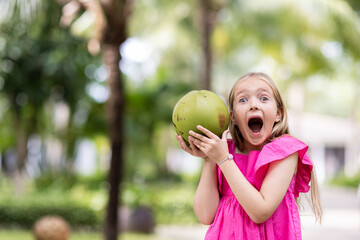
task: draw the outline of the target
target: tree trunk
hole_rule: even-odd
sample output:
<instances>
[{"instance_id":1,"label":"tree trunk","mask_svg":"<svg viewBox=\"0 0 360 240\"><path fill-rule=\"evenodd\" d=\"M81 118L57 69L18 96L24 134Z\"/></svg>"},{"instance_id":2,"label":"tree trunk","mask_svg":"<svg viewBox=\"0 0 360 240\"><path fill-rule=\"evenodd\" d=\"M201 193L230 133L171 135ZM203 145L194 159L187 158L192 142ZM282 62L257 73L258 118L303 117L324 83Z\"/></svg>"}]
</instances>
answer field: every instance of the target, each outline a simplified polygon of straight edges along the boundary
<instances>
[{"instance_id":1,"label":"tree trunk","mask_svg":"<svg viewBox=\"0 0 360 240\"><path fill-rule=\"evenodd\" d=\"M105 239L109 240L113 240L117 239L118 229L117 230L118 223L118 219L117 215L118 211L118 201L120 193L119 189L123 171L123 126L124 94L124 90L122 78L119 67L119 62L121 58L119 51L119 45L115 44L103 44L103 60L109 71L109 77L108 82L110 89L110 95L107 104L107 111L108 123L110 132L111 148L112 153L110 167L108 175L109 191L109 195L105 227Z\"/></svg>"},{"instance_id":2,"label":"tree trunk","mask_svg":"<svg viewBox=\"0 0 360 240\"><path fill-rule=\"evenodd\" d=\"M108 84L109 84L110 94L107 104L107 112L110 141L111 141L111 152L112 152L109 172L108 175L109 196L106 214L106 219L104 233L106 240L116 240L118 233L118 207L121 197L120 184L123 177L123 165L124 161L123 157L124 137L124 118L125 94L123 80L119 67L119 63L121 59L119 48L122 43L127 39L127 22L130 16L132 4L132 0L100 0L104 18L103 20L105 24L99 28L99 35L102 48L103 60L109 73Z\"/></svg>"},{"instance_id":3,"label":"tree trunk","mask_svg":"<svg viewBox=\"0 0 360 240\"><path fill-rule=\"evenodd\" d=\"M216 12L213 11L211 1L213 0L201 0L202 18L202 44L203 56L202 79L202 88L208 90L212 89L211 88L211 84L212 64L212 60L211 39L211 35L213 31L215 19L216 17Z\"/></svg>"},{"instance_id":4,"label":"tree trunk","mask_svg":"<svg viewBox=\"0 0 360 240\"><path fill-rule=\"evenodd\" d=\"M20 196L23 195L24 191L24 182L23 171L25 167L26 163L27 155L27 135L22 124L21 125L21 121L19 118L14 121L15 123L16 141L16 145L17 167L14 173L12 173L13 183L14 181L14 187L16 195Z\"/></svg>"},{"instance_id":5,"label":"tree trunk","mask_svg":"<svg viewBox=\"0 0 360 240\"><path fill-rule=\"evenodd\" d=\"M19 196L23 194L24 190L23 176L22 174L26 164L27 154L27 145L28 135L24 123L21 119L21 108L17 104L15 100L15 94L9 98L12 99L12 106L14 110L13 119L13 126L15 134L16 144L16 169L13 170L15 171L10 173L14 183L15 194Z\"/></svg>"},{"instance_id":6,"label":"tree trunk","mask_svg":"<svg viewBox=\"0 0 360 240\"><path fill-rule=\"evenodd\" d=\"M27 135L23 125L20 118L16 118L14 122L15 122L14 125L16 136L16 142L17 164L17 168L19 172L23 172L21 171L25 168L27 155Z\"/></svg>"},{"instance_id":7,"label":"tree trunk","mask_svg":"<svg viewBox=\"0 0 360 240\"><path fill-rule=\"evenodd\" d=\"M106 105L106 110L111 148L112 153L110 163L110 168L108 174L109 197L107 206L104 230L104 238L107 240L116 240L118 233L118 203L121 198L120 184L122 179L124 158L123 160L124 134L123 128L124 122L124 115L123 117L125 103L123 79L119 67L119 63L121 59L119 48L122 43L127 39L127 26L131 13L133 0L88 0L79 2L82 6L96 16L95 25L96 34L90 39L101 45L103 60L109 74L108 83L110 91L110 95Z\"/></svg>"}]
</instances>

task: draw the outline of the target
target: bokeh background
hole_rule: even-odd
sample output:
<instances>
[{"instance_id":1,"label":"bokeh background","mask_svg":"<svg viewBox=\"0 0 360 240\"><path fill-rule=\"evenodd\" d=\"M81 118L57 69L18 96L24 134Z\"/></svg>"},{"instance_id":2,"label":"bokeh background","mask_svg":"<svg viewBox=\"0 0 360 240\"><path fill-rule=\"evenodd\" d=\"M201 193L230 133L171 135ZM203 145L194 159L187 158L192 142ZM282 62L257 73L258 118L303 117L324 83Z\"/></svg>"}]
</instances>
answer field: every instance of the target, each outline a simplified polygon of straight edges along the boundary
<instances>
[{"instance_id":1,"label":"bokeh background","mask_svg":"<svg viewBox=\"0 0 360 240\"><path fill-rule=\"evenodd\" d=\"M52 214L61 216L70 224L72 231L70 239L115 239L113 232L121 232L121 239L202 239L206 230L195 218L192 208L192 200L201 171L202 160L190 156L178 148L171 119L172 110L177 101L190 90L208 89L217 93L226 101L230 89L239 76L250 71L263 71L274 79L286 103L292 134L309 144L311 157L315 165L322 193L325 212L323 225L316 225L306 206L303 212L304 239L321 239L328 233L327 239L360 239L360 198L357 190L360 179L360 2L356 0L280 0L274 1L256 0L209 0L193 1L135 0L131 1L109 0L0 0L0 239L33 239L31 231L36 220L45 215Z\"/></svg>"}]
</instances>

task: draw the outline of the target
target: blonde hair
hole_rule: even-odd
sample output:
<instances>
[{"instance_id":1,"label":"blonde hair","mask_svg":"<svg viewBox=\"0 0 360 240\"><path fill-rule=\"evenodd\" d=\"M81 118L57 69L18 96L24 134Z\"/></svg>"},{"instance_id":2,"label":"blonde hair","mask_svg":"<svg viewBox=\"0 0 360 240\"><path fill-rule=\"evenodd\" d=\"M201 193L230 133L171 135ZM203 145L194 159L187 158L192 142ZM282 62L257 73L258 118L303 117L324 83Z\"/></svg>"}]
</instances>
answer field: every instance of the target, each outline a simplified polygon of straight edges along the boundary
<instances>
[{"instance_id":1,"label":"blonde hair","mask_svg":"<svg viewBox=\"0 0 360 240\"><path fill-rule=\"evenodd\" d=\"M285 134L290 134L287 112L279 91L271 77L264 73L260 72L249 72L238 79L233 86L230 92L229 97L229 105L230 111L233 111L235 92L236 88L238 84L250 78L256 78L265 81L272 89L277 106L279 113L280 111L281 116L280 120L274 124L273 129L270 136L268 140L272 141L275 139L280 137ZM311 206L316 219L318 221L321 223L322 215L322 209L320 199L320 195L318 187L317 180L314 167L311 173ZM229 122L229 128L233 141L240 151L244 151L244 139L238 126L232 121Z\"/></svg>"}]
</instances>

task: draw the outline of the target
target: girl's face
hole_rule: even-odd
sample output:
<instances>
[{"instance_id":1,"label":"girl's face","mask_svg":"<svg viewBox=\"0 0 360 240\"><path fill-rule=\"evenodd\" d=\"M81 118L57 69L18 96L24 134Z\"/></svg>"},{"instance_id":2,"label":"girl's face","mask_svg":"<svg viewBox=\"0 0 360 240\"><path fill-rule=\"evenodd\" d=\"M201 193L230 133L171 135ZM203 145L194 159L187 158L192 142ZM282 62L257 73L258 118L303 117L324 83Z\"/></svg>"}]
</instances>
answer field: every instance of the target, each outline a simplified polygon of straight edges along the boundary
<instances>
[{"instance_id":1,"label":"girl's face","mask_svg":"<svg viewBox=\"0 0 360 240\"><path fill-rule=\"evenodd\" d=\"M234 99L233 108L230 112L230 117L234 124L238 126L244 139L245 151L260 150L267 143L272 131L275 122L281 121L281 114L277 107L276 101L272 89L268 83L263 80L256 77L251 77L238 83L234 92Z\"/></svg>"}]
</instances>

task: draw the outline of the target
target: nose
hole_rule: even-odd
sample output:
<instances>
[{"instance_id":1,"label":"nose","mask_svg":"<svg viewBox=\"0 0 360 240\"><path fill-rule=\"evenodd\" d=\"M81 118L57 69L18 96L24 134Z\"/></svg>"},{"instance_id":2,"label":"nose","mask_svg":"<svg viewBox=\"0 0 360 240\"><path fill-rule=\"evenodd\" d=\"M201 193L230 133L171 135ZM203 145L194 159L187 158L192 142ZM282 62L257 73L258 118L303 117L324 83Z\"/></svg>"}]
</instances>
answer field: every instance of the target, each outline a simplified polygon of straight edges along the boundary
<instances>
[{"instance_id":1,"label":"nose","mask_svg":"<svg viewBox=\"0 0 360 240\"><path fill-rule=\"evenodd\" d=\"M259 110L258 101L257 100L252 98L250 101L250 102L249 106L250 110Z\"/></svg>"}]
</instances>

